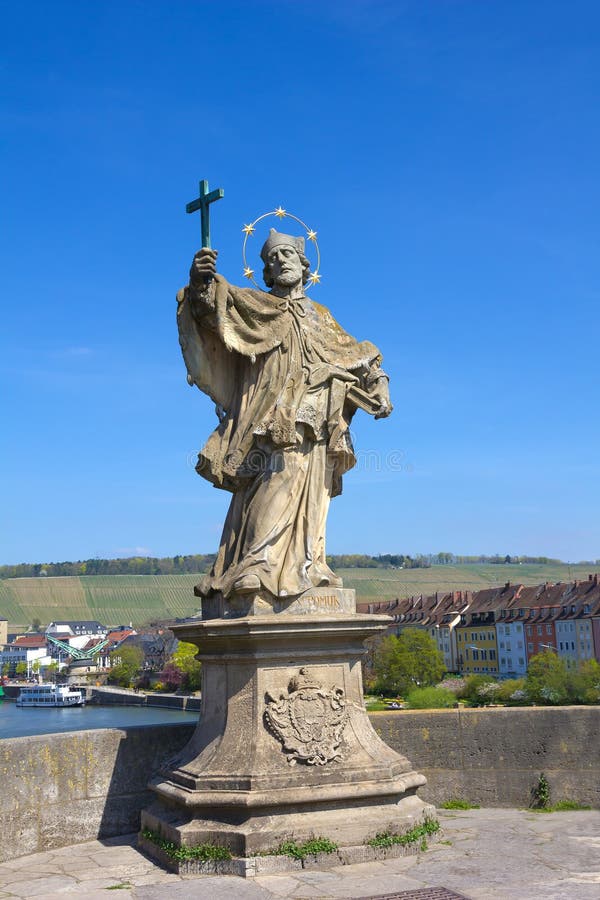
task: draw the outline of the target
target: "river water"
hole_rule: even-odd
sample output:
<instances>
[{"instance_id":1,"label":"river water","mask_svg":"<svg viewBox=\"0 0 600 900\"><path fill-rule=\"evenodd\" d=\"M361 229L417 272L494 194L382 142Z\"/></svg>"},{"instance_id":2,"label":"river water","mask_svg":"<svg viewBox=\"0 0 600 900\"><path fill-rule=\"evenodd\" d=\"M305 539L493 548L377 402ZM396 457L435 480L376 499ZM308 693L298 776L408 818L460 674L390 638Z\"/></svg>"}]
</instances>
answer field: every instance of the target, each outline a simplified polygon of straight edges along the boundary
<instances>
[{"instance_id":1,"label":"river water","mask_svg":"<svg viewBox=\"0 0 600 900\"><path fill-rule=\"evenodd\" d=\"M189 712L159 708L130 706L107 706L89 705L84 707L62 708L18 708L13 701L0 700L0 738L16 737L92 729L185 722L192 724L198 721L199 712Z\"/></svg>"}]
</instances>

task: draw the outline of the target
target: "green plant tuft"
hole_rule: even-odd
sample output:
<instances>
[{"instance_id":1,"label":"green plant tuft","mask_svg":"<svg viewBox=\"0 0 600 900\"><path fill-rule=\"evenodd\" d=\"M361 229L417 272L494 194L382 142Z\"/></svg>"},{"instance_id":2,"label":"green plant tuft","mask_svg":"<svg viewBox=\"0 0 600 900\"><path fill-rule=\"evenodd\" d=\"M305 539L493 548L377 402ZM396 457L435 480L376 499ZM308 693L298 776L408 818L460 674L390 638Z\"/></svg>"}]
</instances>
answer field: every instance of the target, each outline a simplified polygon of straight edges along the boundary
<instances>
[{"instance_id":1,"label":"green plant tuft","mask_svg":"<svg viewBox=\"0 0 600 900\"><path fill-rule=\"evenodd\" d=\"M531 807L539 809L545 809L550 805L551 792L549 783L544 773L542 772L539 777L537 785L532 790L532 796Z\"/></svg>"},{"instance_id":2,"label":"green plant tuft","mask_svg":"<svg viewBox=\"0 0 600 900\"><path fill-rule=\"evenodd\" d=\"M479 809L480 805L458 798L454 798L446 801L440 805L440 809L453 810L462 810Z\"/></svg>"},{"instance_id":3,"label":"green plant tuft","mask_svg":"<svg viewBox=\"0 0 600 900\"><path fill-rule=\"evenodd\" d=\"M427 837L434 834L440 830L440 825L438 821L434 819L426 818L422 824L414 827L405 833L399 834L388 832L381 832L365 843L369 846L380 848L385 848L397 845L408 845L419 842L421 850L427 850Z\"/></svg>"},{"instance_id":4,"label":"green plant tuft","mask_svg":"<svg viewBox=\"0 0 600 900\"><path fill-rule=\"evenodd\" d=\"M265 855L286 855L299 860L304 860L307 856L322 853L332 853L338 850L338 845L327 838L321 837L310 839L300 844L293 840L283 841L276 849L268 851Z\"/></svg>"},{"instance_id":5,"label":"green plant tuft","mask_svg":"<svg viewBox=\"0 0 600 900\"><path fill-rule=\"evenodd\" d=\"M208 843L201 844L194 847L185 847L176 845L174 842L166 841L160 834L149 829L142 830L142 836L156 845L171 858L180 861L188 861L192 860L201 861L222 861L232 859L232 855L229 849L225 847Z\"/></svg>"}]
</instances>

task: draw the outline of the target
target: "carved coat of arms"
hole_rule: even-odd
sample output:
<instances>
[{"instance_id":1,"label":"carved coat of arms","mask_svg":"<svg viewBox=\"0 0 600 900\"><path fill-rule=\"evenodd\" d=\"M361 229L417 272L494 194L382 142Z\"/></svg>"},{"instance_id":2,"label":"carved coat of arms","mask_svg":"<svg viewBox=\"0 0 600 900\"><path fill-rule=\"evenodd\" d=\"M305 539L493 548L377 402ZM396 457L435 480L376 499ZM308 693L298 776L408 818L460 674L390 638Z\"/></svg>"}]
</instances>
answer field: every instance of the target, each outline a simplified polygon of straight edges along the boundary
<instances>
[{"instance_id":1,"label":"carved coat of arms","mask_svg":"<svg viewBox=\"0 0 600 900\"><path fill-rule=\"evenodd\" d=\"M348 714L344 690L336 685L327 690L322 683L312 678L303 667L290 681L287 695L281 694L278 699L267 693L265 720L268 728L283 745L283 749L288 755L288 761L292 766L298 761L311 765L323 765L332 760L343 757L339 749Z\"/></svg>"}]
</instances>

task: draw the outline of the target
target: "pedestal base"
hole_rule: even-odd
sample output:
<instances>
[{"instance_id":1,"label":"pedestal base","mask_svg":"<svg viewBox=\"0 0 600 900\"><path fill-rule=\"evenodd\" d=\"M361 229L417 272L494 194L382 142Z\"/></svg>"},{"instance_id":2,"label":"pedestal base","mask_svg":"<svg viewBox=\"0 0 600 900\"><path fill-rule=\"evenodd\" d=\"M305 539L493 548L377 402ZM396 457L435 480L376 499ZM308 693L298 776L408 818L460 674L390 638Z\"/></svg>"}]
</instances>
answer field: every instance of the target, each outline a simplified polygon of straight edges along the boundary
<instances>
[{"instance_id":1,"label":"pedestal base","mask_svg":"<svg viewBox=\"0 0 600 900\"><path fill-rule=\"evenodd\" d=\"M336 615L291 615L287 613L193 622L174 627L179 639L197 644L203 665L203 702L199 725L191 741L151 785L158 799L142 816L142 826L179 845L189 847L208 842L228 847L238 857L276 849L284 840L304 841L316 836L327 837L341 846L360 844L380 831L404 832L433 810L415 795L425 778L413 770L409 762L382 742L373 729L364 708L360 662L364 640L386 629L386 617L343 613Z\"/></svg>"}]
</instances>

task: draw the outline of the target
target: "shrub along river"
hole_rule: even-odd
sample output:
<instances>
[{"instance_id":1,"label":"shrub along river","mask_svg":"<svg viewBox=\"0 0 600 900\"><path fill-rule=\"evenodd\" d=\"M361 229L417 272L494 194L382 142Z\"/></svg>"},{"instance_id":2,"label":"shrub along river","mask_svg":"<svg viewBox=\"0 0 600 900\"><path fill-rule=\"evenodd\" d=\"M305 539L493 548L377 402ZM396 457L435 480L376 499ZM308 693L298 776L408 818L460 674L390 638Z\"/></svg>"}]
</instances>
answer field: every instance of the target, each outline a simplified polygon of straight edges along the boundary
<instances>
[{"instance_id":1,"label":"shrub along river","mask_svg":"<svg viewBox=\"0 0 600 900\"><path fill-rule=\"evenodd\" d=\"M198 712L190 712L152 707L88 705L84 707L62 708L27 708L17 707L14 701L0 699L0 738L16 737L92 729L173 723L194 723L198 721Z\"/></svg>"}]
</instances>

